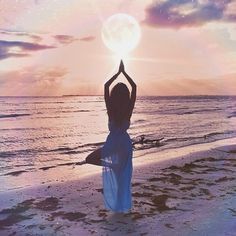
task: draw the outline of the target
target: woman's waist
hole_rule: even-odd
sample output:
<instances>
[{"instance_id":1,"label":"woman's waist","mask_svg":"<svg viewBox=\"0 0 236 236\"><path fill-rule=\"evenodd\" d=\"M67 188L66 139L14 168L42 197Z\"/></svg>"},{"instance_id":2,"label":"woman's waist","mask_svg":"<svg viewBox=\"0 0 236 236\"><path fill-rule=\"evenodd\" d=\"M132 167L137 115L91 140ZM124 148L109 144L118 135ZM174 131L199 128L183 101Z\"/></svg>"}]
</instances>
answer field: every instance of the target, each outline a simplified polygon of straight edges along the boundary
<instances>
[{"instance_id":1,"label":"woman's waist","mask_svg":"<svg viewBox=\"0 0 236 236\"><path fill-rule=\"evenodd\" d=\"M110 131L108 136L111 138L113 139L111 140L131 140L130 136L129 135L126 131L116 131L112 130L114 131Z\"/></svg>"},{"instance_id":2,"label":"woman's waist","mask_svg":"<svg viewBox=\"0 0 236 236\"><path fill-rule=\"evenodd\" d=\"M118 124L115 122L110 120L108 123L109 130L111 131L115 130L116 132L116 130L119 131L125 131L129 128L130 124L131 123L127 120L122 122L123 123Z\"/></svg>"},{"instance_id":3,"label":"woman's waist","mask_svg":"<svg viewBox=\"0 0 236 236\"><path fill-rule=\"evenodd\" d=\"M121 130L115 129L111 129L109 133L110 135L115 136L125 136L129 137L129 135L127 131L128 130Z\"/></svg>"}]
</instances>

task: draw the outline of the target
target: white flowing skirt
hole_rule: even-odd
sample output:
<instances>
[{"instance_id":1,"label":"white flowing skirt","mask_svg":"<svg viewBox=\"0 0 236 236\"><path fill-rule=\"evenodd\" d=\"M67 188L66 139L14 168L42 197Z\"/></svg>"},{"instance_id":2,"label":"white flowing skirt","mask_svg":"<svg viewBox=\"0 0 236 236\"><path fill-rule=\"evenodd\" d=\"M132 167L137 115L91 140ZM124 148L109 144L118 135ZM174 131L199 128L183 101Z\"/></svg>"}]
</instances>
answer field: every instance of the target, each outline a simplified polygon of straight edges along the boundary
<instances>
[{"instance_id":1,"label":"white flowing skirt","mask_svg":"<svg viewBox=\"0 0 236 236\"><path fill-rule=\"evenodd\" d=\"M115 132L110 132L102 149L101 154L101 159L103 167L103 172L102 176L103 180L103 189L104 203L106 208L115 212L127 212L131 209L132 205L131 185L132 169L133 171L132 162L132 142L127 132L125 131L113 131Z\"/></svg>"}]
</instances>

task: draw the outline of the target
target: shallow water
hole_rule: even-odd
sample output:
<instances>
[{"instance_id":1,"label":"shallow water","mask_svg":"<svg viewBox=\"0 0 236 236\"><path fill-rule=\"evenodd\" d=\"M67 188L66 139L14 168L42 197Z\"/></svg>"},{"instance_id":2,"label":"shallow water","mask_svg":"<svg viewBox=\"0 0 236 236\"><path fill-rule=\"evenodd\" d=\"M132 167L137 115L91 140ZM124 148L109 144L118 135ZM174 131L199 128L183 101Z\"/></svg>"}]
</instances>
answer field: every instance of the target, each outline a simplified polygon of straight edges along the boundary
<instances>
[{"instance_id":1,"label":"shallow water","mask_svg":"<svg viewBox=\"0 0 236 236\"><path fill-rule=\"evenodd\" d=\"M91 151L102 145L108 133L107 118L103 96L65 96L63 97L0 97L0 175L16 175L25 170L28 171L55 165L82 160ZM219 96L192 96L188 97L138 97L132 118L130 128L128 131L134 143L135 157L142 158L142 155L148 152L156 152L165 149L212 141L236 136L236 96ZM140 143L140 138L143 134L146 142ZM159 142L154 141L160 138L164 138Z\"/></svg>"}]
</instances>

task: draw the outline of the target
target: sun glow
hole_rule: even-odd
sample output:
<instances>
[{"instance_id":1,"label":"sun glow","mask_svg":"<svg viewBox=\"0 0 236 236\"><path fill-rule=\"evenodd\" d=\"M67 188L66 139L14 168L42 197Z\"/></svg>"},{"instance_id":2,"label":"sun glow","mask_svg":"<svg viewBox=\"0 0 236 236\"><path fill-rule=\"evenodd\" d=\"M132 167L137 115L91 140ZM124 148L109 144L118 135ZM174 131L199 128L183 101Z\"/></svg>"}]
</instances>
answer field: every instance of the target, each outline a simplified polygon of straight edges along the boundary
<instances>
[{"instance_id":1,"label":"sun glow","mask_svg":"<svg viewBox=\"0 0 236 236\"><path fill-rule=\"evenodd\" d=\"M122 58L126 57L129 52L135 48L138 44L141 36L141 32L139 24L132 16L126 14L122 14L121 13L110 16L104 23L102 29L102 39L105 45L111 50L118 56Z\"/></svg>"}]
</instances>

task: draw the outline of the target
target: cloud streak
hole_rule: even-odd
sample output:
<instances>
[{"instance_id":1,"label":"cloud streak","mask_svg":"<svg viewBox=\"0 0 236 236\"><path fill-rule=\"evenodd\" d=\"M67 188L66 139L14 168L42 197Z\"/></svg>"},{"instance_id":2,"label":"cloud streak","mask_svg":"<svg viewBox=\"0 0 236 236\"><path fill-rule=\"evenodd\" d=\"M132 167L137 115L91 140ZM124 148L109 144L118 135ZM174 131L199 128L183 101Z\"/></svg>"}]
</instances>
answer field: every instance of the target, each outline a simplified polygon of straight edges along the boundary
<instances>
[{"instance_id":1,"label":"cloud streak","mask_svg":"<svg viewBox=\"0 0 236 236\"><path fill-rule=\"evenodd\" d=\"M164 1L156 1L152 4L146 8L146 16L144 22L149 25L154 27L167 28L171 28L194 27L198 27L213 21L228 22L236 22L236 13L228 13L228 8L230 8L232 4L234 4L232 0L217 0L213 1L207 0L166 0Z\"/></svg>"},{"instance_id":2,"label":"cloud streak","mask_svg":"<svg viewBox=\"0 0 236 236\"><path fill-rule=\"evenodd\" d=\"M88 42L94 40L95 38L94 36L90 36L79 38L73 37L75 36L67 35L54 35L54 39L56 39L59 43L64 44L70 44L76 41L84 41Z\"/></svg>"},{"instance_id":3,"label":"cloud streak","mask_svg":"<svg viewBox=\"0 0 236 236\"><path fill-rule=\"evenodd\" d=\"M27 42L21 41L14 41L0 40L0 60L3 60L12 57L22 57L29 56L30 54L30 52L38 51L48 49L52 49L56 47L54 46L52 46L34 43Z\"/></svg>"},{"instance_id":4,"label":"cloud streak","mask_svg":"<svg viewBox=\"0 0 236 236\"><path fill-rule=\"evenodd\" d=\"M18 31L13 31L0 29L0 34L8 36L24 37L28 37L28 38L33 40L35 42L39 42L43 40L44 39L40 36L36 34L26 32Z\"/></svg>"},{"instance_id":5,"label":"cloud streak","mask_svg":"<svg viewBox=\"0 0 236 236\"><path fill-rule=\"evenodd\" d=\"M70 44L78 40L78 38L73 37L75 36L65 35L54 35L54 37L59 43L64 44Z\"/></svg>"},{"instance_id":6,"label":"cloud streak","mask_svg":"<svg viewBox=\"0 0 236 236\"><path fill-rule=\"evenodd\" d=\"M85 41L90 42L88 41L92 41L96 38L93 36L86 36L88 37L83 37L78 40L83 41Z\"/></svg>"}]
</instances>

